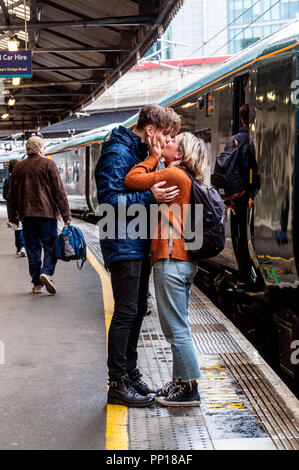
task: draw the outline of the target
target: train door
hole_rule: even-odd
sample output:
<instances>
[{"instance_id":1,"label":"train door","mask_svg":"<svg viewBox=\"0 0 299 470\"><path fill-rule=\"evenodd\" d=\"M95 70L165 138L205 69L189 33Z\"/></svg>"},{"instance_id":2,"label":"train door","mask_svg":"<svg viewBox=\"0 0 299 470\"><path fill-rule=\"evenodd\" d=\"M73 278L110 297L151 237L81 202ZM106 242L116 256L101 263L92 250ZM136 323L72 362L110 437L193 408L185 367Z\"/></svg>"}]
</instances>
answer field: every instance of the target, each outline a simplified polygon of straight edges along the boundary
<instances>
[{"instance_id":1,"label":"train door","mask_svg":"<svg viewBox=\"0 0 299 470\"><path fill-rule=\"evenodd\" d=\"M294 92L294 96L293 101L296 106L295 119L295 147L294 170L294 182L293 221L293 244L295 263L298 277L299 275L299 102L298 104L299 98L298 86L299 82L299 51L298 49L296 60L296 83L295 81L296 88Z\"/></svg>"},{"instance_id":2,"label":"train door","mask_svg":"<svg viewBox=\"0 0 299 470\"><path fill-rule=\"evenodd\" d=\"M248 283L256 283L258 276L257 268L258 264L254 250L254 204L250 208L247 198L240 204L241 200L237 202L236 210L237 214L231 214L231 230L232 242L239 269L239 273L242 281ZM242 124L240 118L240 109L242 105L250 103L249 88L249 73L234 78L233 91L233 121L232 126L233 134L237 134Z\"/></svg>"},{"instance_id":3,"label":"train door","mask_svg":"<svg viewBox=\"0 0 299 470\"><path fill-rule=\"evenodd\" d=\"M93 204L91 190L91 183L93 176L91 158L92 160L91 151L91 147L92 146L88 145L84 148L86 149L86 154L85 156L86 160L85 189L86 200L88 207L91 212L94 212L95 209Z\"/></svg>"},{"instance_id":4,"label":"train door","mask_svg":"<svg viewBox=\"0 0 299 470\"><path fill-rule=\"evenodd\" d=\"M250 100L249 93L249 73L247 73L242 75L235 78L233 86L233 124L232 129L234 134L238 133L241 125L240 116L239 110L241 106L245 104L249 104Z\"/></svg>"}]
</instances>

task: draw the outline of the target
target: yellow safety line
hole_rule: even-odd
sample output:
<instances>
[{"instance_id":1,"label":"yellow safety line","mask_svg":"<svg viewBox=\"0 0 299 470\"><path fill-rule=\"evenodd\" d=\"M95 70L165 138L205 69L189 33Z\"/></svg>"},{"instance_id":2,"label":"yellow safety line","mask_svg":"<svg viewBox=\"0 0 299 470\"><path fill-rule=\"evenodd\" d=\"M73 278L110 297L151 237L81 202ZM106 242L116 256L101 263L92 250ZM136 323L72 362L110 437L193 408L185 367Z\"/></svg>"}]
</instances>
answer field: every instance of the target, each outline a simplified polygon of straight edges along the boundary
<instances>
[{"instance_id":1,"label":"yellow safety line","mask_svg":"<svg viewBox=\"0 0 299 470\"><path fill-rule=\"evenodd\" d=\"M128 411L127 407L118 405L107 405L106 432L106 450L128 450ZM87 259L99 276L101 281L103 299L105 316L106 334L106 345L107 343L108 333L113 313L114 303L111 283L110 278L103 266L98 261L91 251L87 247Z\"/></svg>"}]
</instances>

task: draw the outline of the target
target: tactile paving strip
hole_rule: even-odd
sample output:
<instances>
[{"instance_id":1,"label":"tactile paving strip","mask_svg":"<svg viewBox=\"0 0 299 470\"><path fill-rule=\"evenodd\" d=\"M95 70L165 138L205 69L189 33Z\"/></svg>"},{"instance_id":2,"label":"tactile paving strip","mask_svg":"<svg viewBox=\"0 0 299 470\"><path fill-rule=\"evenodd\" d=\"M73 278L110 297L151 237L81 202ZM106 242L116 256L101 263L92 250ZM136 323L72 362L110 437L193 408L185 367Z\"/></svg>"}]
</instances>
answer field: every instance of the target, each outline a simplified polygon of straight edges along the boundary
<instances>
[{"instance_id":1,"label":"tactile paving strip","mask_svg":"<svg viewBox=\"0 0 299 470\"><path fill-rule=\"evenodd\" d=\"M299 445L298 439L299 431L298 424L282 398L278 394L275 389L269 382L258 368L254 364L250 364L245 354L221 354L222 357L230 372L237 380L255 415L261 419L270 436L274 441L277 448L281 450L299 450Z\"/></svg>"},{"instance_id":2,"label":"tactile paving strip","mask_svg":"<svg viewBox=\"0 0 299 470\"><path fill-rule=\"evenodd\" d=\"M129 427L130 449L139 450L204 450L213 449L213 445L208 433L200 408L189 409L183 408L170 409L157 406L144 409L130 408Z\"/></svg>"},{"instance_id":3,"label":"tactile paving strip","mask_svg":"<svg viewBox=\"0 0 299 470\"><path fill-rule=\"evenodd\" d=\"M257 443L273 442L276 449L298 449L298 424L282 398L259 369L243 351L239 335L232 335L221 321L222 314L210 300L197 289L192 289L190 303L190 323L199 357L201 368L200 390L202 398L202 406L198 408L167 408L157 406L143 409L129 408L129 429L130 449L143 449L156 450L163 449L184 450L217 448L217 442L227 443L225 448L231 448L229 443L239 439L246 446L246 440ZM165 340L159 322L152 286L152 315L145 317L139 341L139 365L144 375L143 379L153 386L160 386L170 380L172 373L172 356L170 346ZM90 248L102 263L102 257L99 241L97 240L95 226L79 222Z\"/></svg>"},{"instance_id":4,"label":"tactile paving strip","mask_svg":"<svg viewBox=\"0 0 299 470\"><path fill-rule=\"evenodd\" d=\"M140 409L131 407L129 415L129 436L131 449L160 450L177 450L214 449L200 408L187 409L181 408L164 408L157 405L151 408ZM157 388L171 379L172 375L172 355L170 346L165 340L160 325L156 308L153 301L151 315L145 317L138 345L139 357L139 366L144 375L143 379Z\"/></svg>"}]
</instances>

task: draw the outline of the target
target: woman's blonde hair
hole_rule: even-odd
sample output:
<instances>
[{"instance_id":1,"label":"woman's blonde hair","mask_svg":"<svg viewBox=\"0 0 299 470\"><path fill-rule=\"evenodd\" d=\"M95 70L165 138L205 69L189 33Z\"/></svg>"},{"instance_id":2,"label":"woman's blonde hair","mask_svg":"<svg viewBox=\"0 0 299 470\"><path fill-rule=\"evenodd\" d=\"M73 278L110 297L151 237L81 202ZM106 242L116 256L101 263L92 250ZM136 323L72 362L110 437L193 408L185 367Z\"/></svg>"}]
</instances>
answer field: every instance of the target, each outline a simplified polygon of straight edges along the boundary
<instances>
[{"instance_id":1,"label":"woman's blonde hair","mask_svg":"<svg viewBox=\"0 0 299 470\"><path fill-rule=\"evenodd\" d=\"M204 178L205 166L206 168L207 152L206 147L204 141L193 134L189 132L185 132L183 138L179 144L178 151L183 153L182 158L172 162L171 165L183 167L192 174L195 179L199 179L203 180Z\"/></svg>"}]
</instances>

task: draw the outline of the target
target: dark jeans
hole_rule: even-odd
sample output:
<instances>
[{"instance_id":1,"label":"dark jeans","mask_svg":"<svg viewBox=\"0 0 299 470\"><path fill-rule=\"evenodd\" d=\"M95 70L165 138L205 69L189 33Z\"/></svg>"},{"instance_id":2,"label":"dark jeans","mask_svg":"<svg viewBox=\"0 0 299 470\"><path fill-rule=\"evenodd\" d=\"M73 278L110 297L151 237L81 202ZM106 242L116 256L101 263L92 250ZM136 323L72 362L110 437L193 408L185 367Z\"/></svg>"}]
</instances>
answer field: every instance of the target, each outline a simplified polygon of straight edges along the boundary
<instances>
[{"instance_id":1,"label":"dark jeans","mask_svg":"<svg viewBox=\"0 0 299 470\"><path fill-rule=\"evenodd\" d=\"M146 256L145 260L137 260L115 261L109 265L114 299L115 303L114 312L109 331L108 340L108 360L109 378L112 380L117 380L137 367L137 349L138 339L143 319L147 311L147 300L149 279L151 268L150 256Z\"/></svg>"},{"instance_id":2,"label":"dark jeans","mask_svg":"<svg viewBox=\"0 0 299 470\"><path fill-rule=\"evenodd\" d=\"M250 272L252 264L251 259L249 252L248 245L248 229L249 231L248 222L248 197L249 196L245 195L236 200L235 211L236 215L232 214L231 221L232 234L234 234L233 239L235 252L239 270L239 280L242 282L246 282L250 281Z\"/></svg>"},{"instance_id":3,"label":"dark jeans","mask_svg":"<svg viewBox=\"0 0 299 470\"><path fill-rule=\"evenodd\" d=\"M55 254L55 244L57 236L57 221L56 219L41 217L26 217L23 222L23 229L29 266L29 271L32 278L32 283L35 285L40 285L42 284L39 278L40 274L45 274L53 276L57 260ZM41 252L42 246L44 250L44 256L43 265L42 267Z\"/></svg>"},{"instance_id":4,"label":"dark jeans","mask_svg":"<svg viewBox=\"0 0 299 470\"><path fill-rule=\"evenodd\" d=\"M15 230L15 245L17 249L18 252L20 252L21 248L25 247L25 243L23 234L23 230Z\"/></svg>"}]
</instances>

